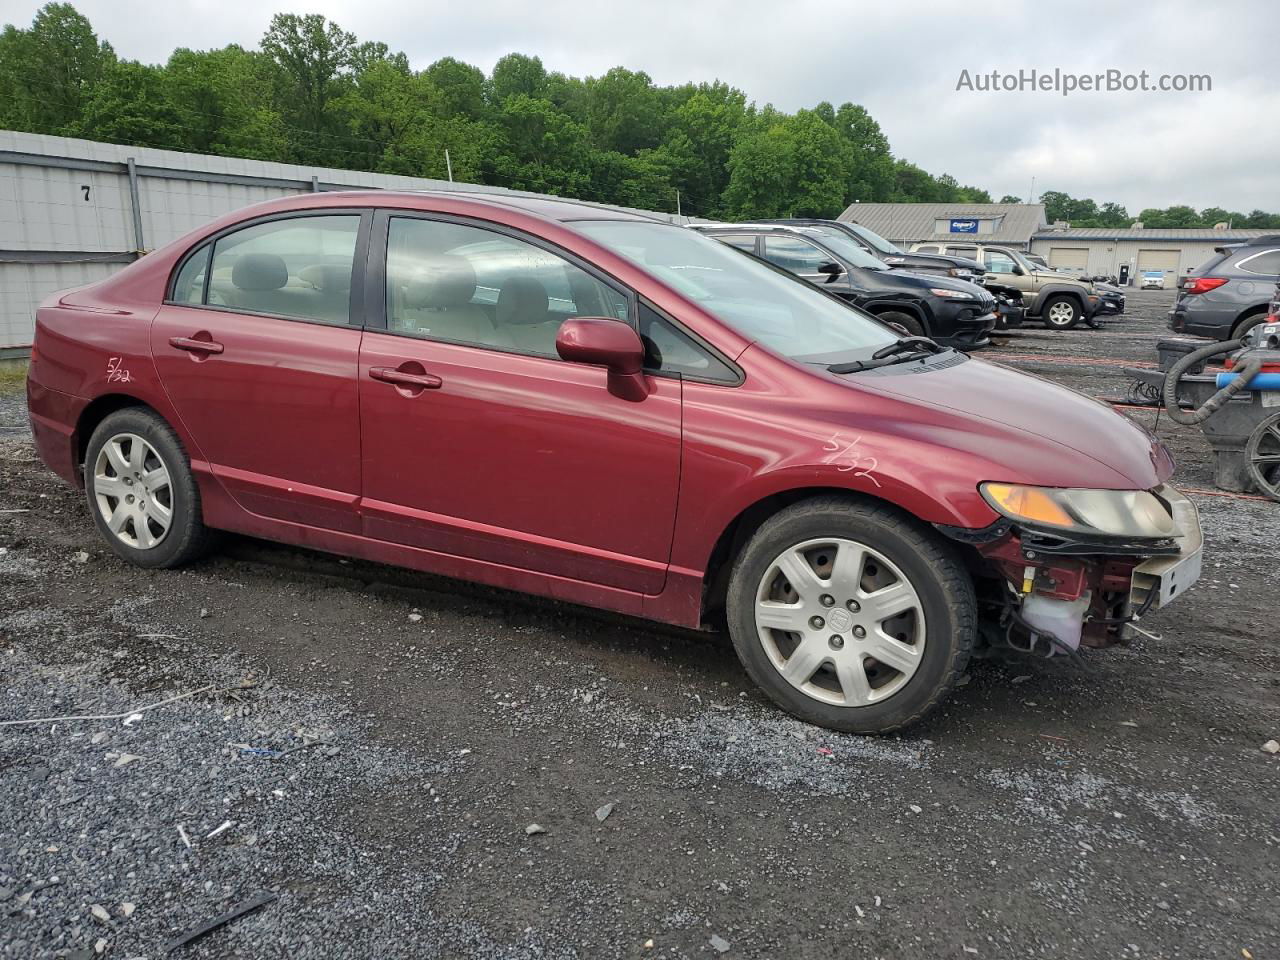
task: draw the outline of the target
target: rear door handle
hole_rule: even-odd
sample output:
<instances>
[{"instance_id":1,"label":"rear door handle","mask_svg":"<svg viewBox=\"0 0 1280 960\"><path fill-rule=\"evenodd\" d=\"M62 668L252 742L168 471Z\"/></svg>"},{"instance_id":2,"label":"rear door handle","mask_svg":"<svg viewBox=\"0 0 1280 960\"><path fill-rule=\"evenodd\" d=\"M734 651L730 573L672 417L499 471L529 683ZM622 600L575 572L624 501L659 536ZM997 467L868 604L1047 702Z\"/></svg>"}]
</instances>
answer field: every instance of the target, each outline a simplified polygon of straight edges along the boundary
<instances>
[{"instance_id":1,"label":"rear door handle","mask_svg":"<svg viewBox=\"0 0 1280 960\"><path fill-rule=\"evenodd\" d=\"M374 380L413 389L440 389L444 383L440 377L424 373L419 374L388 367L371 367L368 374Z\"/></svg>"},{"instance_id":2,"label":"rear door handle","mask_svg":"<svg viewBox=\"0 0 1280 960\"><path fill-rule=\"evenodd\" d=\"M214 354L221 354L224 350L223 344L210 340L182 337L174 337L169 339L170 345L175 348L193 353Z\"/></svg>"}]
</instances>

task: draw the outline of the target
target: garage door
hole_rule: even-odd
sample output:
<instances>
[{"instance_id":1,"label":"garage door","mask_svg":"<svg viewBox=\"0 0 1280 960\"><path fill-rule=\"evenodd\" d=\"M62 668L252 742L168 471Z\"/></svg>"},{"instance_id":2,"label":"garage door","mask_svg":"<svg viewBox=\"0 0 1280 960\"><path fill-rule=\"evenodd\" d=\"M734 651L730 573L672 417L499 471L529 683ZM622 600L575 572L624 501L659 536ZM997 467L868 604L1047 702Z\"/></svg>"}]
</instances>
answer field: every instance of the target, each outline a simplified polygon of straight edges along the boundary
<instances>
[{"instance_id":1,"label":"garage door","mask_svg":"<svg viewBox=\"0 0 1280 960\"><path fill-rule=\"evenodd\" d=\"M1161 271L1176 276L1179 265L1179 251L1175 249L1145 250L1139 248L1137 258L1137 270L1139 275L1147 271Z\"/></svg>"},{"instance_id":2,"label":"garage door","mask_svg":"<svg viewBox=\"0 0 1280 960\"><path fill-rule=\"evenodd\" d=\"M1053 268L1070 270L1074 272L1086 272L1088 264L1088 248L1051 247L1048 256L1048 262Z\"/></svg>"}]
</instances>

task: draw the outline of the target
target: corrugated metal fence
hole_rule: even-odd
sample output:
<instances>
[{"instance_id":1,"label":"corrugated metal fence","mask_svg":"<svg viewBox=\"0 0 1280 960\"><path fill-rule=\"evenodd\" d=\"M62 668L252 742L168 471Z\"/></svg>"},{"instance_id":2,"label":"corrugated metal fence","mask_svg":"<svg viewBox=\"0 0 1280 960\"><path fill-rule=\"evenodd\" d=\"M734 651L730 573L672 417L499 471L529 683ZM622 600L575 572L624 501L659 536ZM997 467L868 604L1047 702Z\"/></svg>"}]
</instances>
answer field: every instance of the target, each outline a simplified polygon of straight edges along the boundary
<instances>
[{"instance_id":1,"label":"corrugated metal fence","mask_svg":"<svg viewBox=\"0 0 1280 960\"><path fill-rule=\"evenodd\" d=\"M148 250L155 249L221 215L259 201L307 192L368 188L394 190L448 190L531 196L536 194L471 184L184 153L0 130L0 357L26 355L32 339L36 306L53 292L99 280ZM680 223L689 218L638 211Z\"/></svg>"}]
</instances>

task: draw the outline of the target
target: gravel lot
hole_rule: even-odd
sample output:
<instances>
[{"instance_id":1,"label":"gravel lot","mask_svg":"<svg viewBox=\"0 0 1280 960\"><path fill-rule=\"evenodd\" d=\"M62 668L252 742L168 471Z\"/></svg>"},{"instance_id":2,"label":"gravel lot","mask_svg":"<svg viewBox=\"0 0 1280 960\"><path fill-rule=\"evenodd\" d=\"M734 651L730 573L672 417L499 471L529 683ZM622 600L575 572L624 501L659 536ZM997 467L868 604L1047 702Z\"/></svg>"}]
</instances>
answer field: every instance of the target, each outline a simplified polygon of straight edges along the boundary
<instances>
[{"instance_id":1,"label":"gravel lot","mask_svg":"<svg viewBox=\"0 0 1280 960\"><path fill-rule=\"evenodd\" d=\"M0 399L0 719L111 714L114 718L0 727L0 957L161 957L172 939L261 892L277 899L169 955L187 958L472 957L1265 958L1280 956L1280 759L1259 749L1280 731L1278 504L1197 493L1211 553L1194 594L1143 622L1155 636L1090 656L1091 674L1048 664L979 665L936 718L902 737L860 740L786 719L752 689L724 637L698 635L415 574L236 538L215 558L185 571L152 573L127 567L97 541L81 499L34 462L20 394ZM1132 294L1129 315L1099 331L1021 330L987 354L1103 397L1124 393L1116 358L1152 361L1171 293ZM1211 488L1207 449L1197 431L1168 424L1159 424L1181 460L1179 484ZM130 719L136 707L193 694Z\"/></svg>"}]
</instances>

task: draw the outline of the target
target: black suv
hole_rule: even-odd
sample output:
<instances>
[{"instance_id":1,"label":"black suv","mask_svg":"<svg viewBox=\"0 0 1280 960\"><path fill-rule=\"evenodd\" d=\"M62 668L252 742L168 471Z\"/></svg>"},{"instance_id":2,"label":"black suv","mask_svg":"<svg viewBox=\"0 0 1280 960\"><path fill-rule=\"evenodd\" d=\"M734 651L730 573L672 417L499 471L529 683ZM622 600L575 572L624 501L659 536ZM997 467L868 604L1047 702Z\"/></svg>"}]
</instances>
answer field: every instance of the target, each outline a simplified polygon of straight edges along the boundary
<instances>
[{"instance_id":1,"label":"black suv","mask_svg":"<svg viewBox=\"0 0 1280 960\"><path fill-rule=\"evenodd\" d=\"M813 227L763 223L745 224L697 224L692 228L791 272L888 323L896 324L910 334L928 336L938 342L966 350L989 344L988 333L997 325L996 300L986 289L967 281L936 275L923 276L893 269L842 235Z\"/></svg>"},{"instance_id":2,"label":"black suv","mask_svg":"<svg viewBox=\"0 0 1280 960\"><path fill-rule=\"evenodd\" d=\"M972 282L986 288L997 300L997 327L1002 329L1020 326L1025 317L1020 292L985 276L985 268L979 261L952 255L907 252L857 222L793 218L759 221L763 223L809 227L825 233L838 234L851 240L892 269L906 271L917 274L938 274Z\"/></svg>"},{"instance_id":3,"label":"black suv","mask_svg":"<svg viewBox=\"0 0 1280 960\"><path fill-rule=\"evenodd\" d=\"M840 232L873 256L895 269L902 269L917 273L940 274L981 284L986 268L976 260L951 255L912 253L905 251L856 222L837 221L820 219L791 218L756 221L761 223L812 227Z\"/></svg>"}]
</instances>

